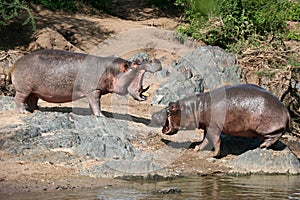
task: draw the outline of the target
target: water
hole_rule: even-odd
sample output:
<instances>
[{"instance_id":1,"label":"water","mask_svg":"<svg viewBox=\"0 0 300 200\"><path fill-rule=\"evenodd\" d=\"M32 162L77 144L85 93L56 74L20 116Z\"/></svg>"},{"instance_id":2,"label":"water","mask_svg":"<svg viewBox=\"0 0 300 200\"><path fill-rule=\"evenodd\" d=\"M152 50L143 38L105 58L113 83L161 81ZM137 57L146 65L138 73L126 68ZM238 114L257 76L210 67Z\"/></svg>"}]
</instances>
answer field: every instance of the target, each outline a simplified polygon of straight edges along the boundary
<instances>
[{"instance_id":1,"label":"water","mask_svg":"<svg viewBox=\"0 0 300 200\"><path fill-rule=\"evenodd\" d=\"M97 199L102 200L152 200L164 199L168 200L174 199L178 200L195 199L228 199L232 200L263 199L267 200L284 199L296 199L300 200L300 176L255 176L250 176L235 177L227 176L210 176L191 178L185 178L154 183L142 183L130 182L125 186L116 188L112 187L102 188L97 190L85 191L73 191L55 192L33 193L11 194L1 194L0 199L20 199L29 200L41 199L45 200L56 199L72 200L81 199L93 200ZM182 193L168 194L161 194L156 191L167 188L179 188Z\"/></svg>"}]
</instances>

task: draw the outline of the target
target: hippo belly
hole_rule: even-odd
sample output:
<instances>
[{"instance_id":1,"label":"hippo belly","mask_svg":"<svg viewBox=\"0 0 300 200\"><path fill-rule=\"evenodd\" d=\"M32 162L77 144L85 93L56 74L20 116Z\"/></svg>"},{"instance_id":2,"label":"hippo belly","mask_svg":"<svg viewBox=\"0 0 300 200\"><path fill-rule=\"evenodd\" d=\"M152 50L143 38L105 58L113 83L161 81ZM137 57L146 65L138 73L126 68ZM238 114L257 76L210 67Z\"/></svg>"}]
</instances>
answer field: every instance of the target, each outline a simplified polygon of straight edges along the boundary
<instances>
[{"instance_id":1,"label":"hippo belly","mask_svg":"<svg viewBox=\"0 0 300 200\"><path fill-rule=\"evenodd\" d=\"M48 93L50 92L44 92L44 90L34 91L33 91L31 95L41 99L48 102L53 103L63 103L70 102L76 100L77 100L84 97L85 96L81 93L77 95L78 94L68 91L62 90L56 89L58 90Z\"/></svg>"}]
</instances>

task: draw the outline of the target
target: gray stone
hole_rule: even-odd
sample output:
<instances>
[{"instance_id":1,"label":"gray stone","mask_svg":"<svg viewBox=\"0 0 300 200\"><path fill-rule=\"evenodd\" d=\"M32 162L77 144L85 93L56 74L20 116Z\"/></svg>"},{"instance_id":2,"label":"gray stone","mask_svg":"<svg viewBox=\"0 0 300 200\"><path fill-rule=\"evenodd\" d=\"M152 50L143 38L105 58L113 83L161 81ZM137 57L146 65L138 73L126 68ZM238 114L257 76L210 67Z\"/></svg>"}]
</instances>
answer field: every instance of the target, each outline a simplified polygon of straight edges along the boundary
<instances>
[{"instance_id":1,"label":"gray stone","mask_svg":"<svg viewBox=\"0 0 300 200\"><path fill-rule=\"evenodd\" d=\"M136 134L129 125L129 121L111 118L88 116L82 116L69 113L47 112L37 112L22 118L24 124L4 126L0 131L1 137L0 142L1 146L1 150L7 151L11 153L23 155L24 158L37 162L70 163L77 162L75 158L80 158L80 160L99 159L106 161L92 169L81 172L93 176L106 176L105 170L110 177L117 173L119 177L125 174L142 174L142 176L146 176L150 173L162 168L155 165L153 161L153 156L149 153L140 151L135 149L130 142L130 139L136 139Z\"/></svg>"},{"instance_id":2,"label":"gray stone","mask_svg":"<svg viewBox=\"0 0 300 200\"><path fill-rule=\"evenodd\" d=\"M300 163L298 158L287 148L281 151L277 151L269 149L264 149L259 148L252 150L248 151L238 156L228 164L233 168L229 173L238 174L300 174Z\"/></svg>"},{"instance_id":3,"label":"gray stone","mask_svg":"<svg viewBox=\"0 0 300 200\"><path fill-rule=\"evenodd\" d=\"M181 189L176 187L171 187L173 188L164 188L157 191L157 193L162 194L175 194L180 193L183 191Z\"/></svg>"},{"instance_id":4,"label":"gray stone","mask_svg":"<svg viewBox=\"0 0 300 200\"><path fill-rule=\"evenodd\" d=\"M14 101L14 98L9 96L0 96L0 111L11 110L12 110L16 109L16 105Z\"/></svg>"},{"instance_id":5,"label":"gray stone","mask_svg":"<svg viewBox=\"0 0 300 200\"><path fill-rule=\"evenodd\" d=\"M145 53L144 52L140 52L138 53L133 55L129 60L130 61L137 61L135 60L144 61L148 61L149 60L149 56Z\"/></svg>"},{"instance_id":6,"label":"gray stone","mask_svg":"<svg viewBox=\"0 0 300 200\"><path fill-rule=\"evenodd\" d=\"M161 83L161 87L157 90L152 100L152 104L161 104L165 105L171 101L175 101L189 95L202 92L206 89L210 90L227 85L240 83L240 73L239 69L236 65L236 60L234 55L227 53L222 49L218 47L208 46L200 47L180 58L177 64L173 67L169 67L171 70L160 72L163 73L161 77L170 77L167 81Z\"/></svg>"}]
</instances>

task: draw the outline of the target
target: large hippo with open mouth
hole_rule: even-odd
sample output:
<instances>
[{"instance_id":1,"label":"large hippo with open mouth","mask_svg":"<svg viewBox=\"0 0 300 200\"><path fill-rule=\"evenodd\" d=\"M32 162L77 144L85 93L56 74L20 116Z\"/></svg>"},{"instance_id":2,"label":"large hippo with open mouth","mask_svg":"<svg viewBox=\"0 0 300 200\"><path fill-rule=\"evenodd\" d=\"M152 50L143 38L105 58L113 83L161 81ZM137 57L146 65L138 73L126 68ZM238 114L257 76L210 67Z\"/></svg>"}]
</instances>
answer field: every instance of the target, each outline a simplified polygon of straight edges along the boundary
<instances>
[{"instance_id":1,"label":"large hippo with open mouth","mask_svg":"<svg viewBox=\"0 0 300 200\"><path fill-rule=\"evenodd\" d=\"M282 135L291 128L290 115L287 109L279 100L279 99L266 90L258 86L250 84L238 84L221 88L204 93L193 95L174 102L170 102L168 107L152 115L152 123L164 126L161 133L169 135L174 134L183 129L204 129L205 136L203 141L200 146L200 150L206 149L211 150L214 148L216 157L220 156L220 146L221 142L220 137L221 132L226 135L248 137L253 137L262 136L263 142L259 147L269 147L277 141Z\"/></svg>"},{"instance_id":2,"label":"large hippo with open mouth","mask_svg":"<svg viewBox=\"0 0 300 200\"><path fill-rule=\"evenodd\" d=\"M85 97L88 99L90 107L94 115L101 116L100 101L101 96L110 93L116 93L120 95L125 95L129 93L133 98L139 101L147 100L144 92L150 87L144 89L142 85L143 76L145 72L151 72L153 73L162 69L162 66L159 60L153 60L141 62L137 61L130 62L121 58L115 57L100 57L80 53L76 53L59 50L41 50L24 56L17 61L13 66L11 76L14 87L16 91L15 102L22 113L26 112L25 107L26 103L30 112L37 108L37 102L39 98L52 103L61 103L70 102Z\"/></svg>"}]
</instances>

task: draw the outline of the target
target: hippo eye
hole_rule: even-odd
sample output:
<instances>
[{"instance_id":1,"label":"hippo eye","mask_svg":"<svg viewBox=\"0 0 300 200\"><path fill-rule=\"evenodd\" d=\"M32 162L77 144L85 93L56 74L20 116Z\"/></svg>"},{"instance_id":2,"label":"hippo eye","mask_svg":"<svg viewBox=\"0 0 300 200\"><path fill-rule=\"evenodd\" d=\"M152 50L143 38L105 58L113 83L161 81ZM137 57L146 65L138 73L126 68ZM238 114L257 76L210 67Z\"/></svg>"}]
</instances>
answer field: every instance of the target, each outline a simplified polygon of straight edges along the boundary
<instances>
[{"instance_id":1,"label":"hippo eye","mask_svg":"<svg viewBox=\"0 0 300 200\"><path fill-rule=\"evenodd\" d=\"M175 110L170 107L168 107L166 111L167 115L168 116L172 116L176 114L180 114L182 112L179 110Z\"/></svg>"},{"instance_id":2,"label":"hippo eye","mask_svg":"<svg viewBox=\"0 0 300 200\"><path fill-rule=\"evenodd\" d=\"M174 113L169 109L171 108L167 108L166 111L168 116L170 116Z\"/></svg>"}]
</instances>

